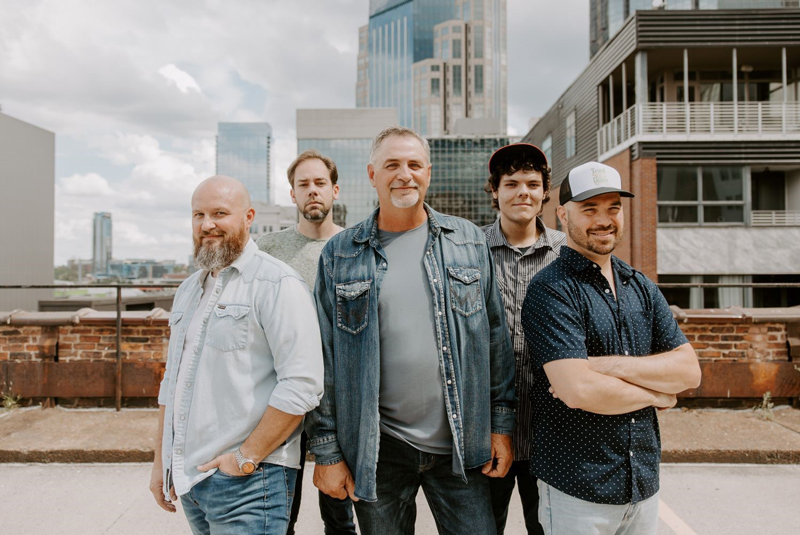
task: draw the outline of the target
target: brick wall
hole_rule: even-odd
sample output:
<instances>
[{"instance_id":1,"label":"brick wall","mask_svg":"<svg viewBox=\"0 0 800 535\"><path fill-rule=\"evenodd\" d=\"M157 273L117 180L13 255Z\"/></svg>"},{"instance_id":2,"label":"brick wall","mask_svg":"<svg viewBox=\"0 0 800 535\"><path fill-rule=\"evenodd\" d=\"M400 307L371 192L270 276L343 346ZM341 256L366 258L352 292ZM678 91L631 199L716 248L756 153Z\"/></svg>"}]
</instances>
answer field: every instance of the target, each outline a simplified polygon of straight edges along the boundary
<instances>
[{"instance_id":1,"label":"brick wall","mask_svg":"<svg viewBox=\"0 0 800 535\"><path fill-rule=\"evenodd\" d=\"M737 324L699 323L682 323L680 327L696 351L700 360L705 361L787 361L789 357L787 342L787 325L782 323Z\"/></svg>"},{"instance_id":2,"label":"brick wall","mask_svg":"<svg viewBox=\"0 0 800 535\"><path fill-rule=\"evenodd\" d=\"M65 325L53 327L43 326L16 326L10 325L0 326L0 361L5 360L30 361L55 360L66 362L78 360L89 361L116 360L116 331L112 321L110 325ZM169 337L169 328L164 321L159 324L123 326L122 335L122 359L130 361L165 361ZM42 341L50 335L48 329L56 331L52 334L57 338L56 353L51 357L42 350Z\"/></svg>"},{"instance_id":3,"label":"brick wall","mask_svg":"<svg viewBox=\"0 0 800 535\"><path fill-rule=\"evenodd\" d=\"M633 265L652 280L658 283L657 264L657 166L655 157L643 157L631 162L631 191L636 196L632 201L632 255Z\"/></svg>"},{"instance_id":4,"label":"brick wall","mask_svg":"<svg viewBox=\"0 0 800 535\"><path fill-rule=\"evenodd\" d=\"M637 223L636 219L632 217L634 213L631 202L639 199L622 198L624 217L623 239L617 247L613 254L622 260L630 264L636 269L640 269L632 255L632 237L637 231ZM602 163L614 168L619 172L623 189L631 192L631 172L630 149L627 149L619 154Z\"/></svg>"}]
</instances>

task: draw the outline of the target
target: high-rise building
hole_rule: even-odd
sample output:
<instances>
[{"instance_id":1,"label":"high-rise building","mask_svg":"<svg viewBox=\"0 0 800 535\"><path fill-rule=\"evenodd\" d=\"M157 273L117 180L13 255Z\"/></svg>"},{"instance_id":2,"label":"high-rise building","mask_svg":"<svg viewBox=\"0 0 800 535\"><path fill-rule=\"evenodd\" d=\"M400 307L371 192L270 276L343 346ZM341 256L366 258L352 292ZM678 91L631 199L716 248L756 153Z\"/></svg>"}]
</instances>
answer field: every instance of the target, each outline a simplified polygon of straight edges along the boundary
<instances>
[{"instance_id":1,"label":"high-rise building","mask_svg":"<svg viewBox=\"0 0 800 535\"><path fill-rule=\"evenodd\" d=\"M48 131L0 113L0 207L0 228L5 229L0 238L0 249L2 256L0 263L0 284L11 285L27 285L52 284L54 277L54 252L55 134ZM36 311L39 300L53 296L49 290L0 290L0 311L9 311L17 309Z\"/></svg>"},{"instance_id":2,"label":"high-rise building","mask_svg":"<svg viewBox=\"0 0 800 535\"><path fill-rule=\"evenodd\" d=\"M272 129L268 123L219 123L218 127L216 161L216 173L233 177L244 183L248 190L252 200L269 204L271 200L271 159Z\"/></svg>"},{"instance_id":3,"label":"high-rise building","mask_svg":"<svg viewBox=\"0 0 800 535\"><path fill-rule=\"evenodd\" d=\"M354 109L297 109L297 122L298 152L313 149L330 158L336 163L339 177L340 192L338 201L334 202L334 216L338 224L345 226L351 226L368 217L377 205L377 196L368 179L367 169L371 144L374 137L387 126L397 124L397 111L392 108L386 109L356 108Z\"/></svg>"},{"instance_id":4,"label":"high-rise building","mask_svg":"<svg viewBox=\"0 0 800 535\"><path fill-rule=\"evenodd\" d=\"M506 0L371 0L369 25L359 29L360 43L358 63L357 107L397 107L400 124L430 135L452 133L454 124L460 118L494 118L499 121L497 131L504 132L506 127ZM427 84L437 84L425 77L429 65L417 63L433 59L440 66L439 97L431 97L430 93L437 89Z\"/></svg>"},{"instance_id":5,"label":"high-rise building","mask_svg":"<svg viewBox=\"0 0 800 535\"><path fill-rule=\"evenodd\" d=\"M467 219L479 226L490 224L496 219L497 213L491 206L491 199L483 189L488 177L488 162L491 154L499 148L515 141L503 136L450 136L429 139L431 151L432 177L425 201L437 211Z\"/></svg>"},{"instance_id":6,"label":"high-rise building","mask_svg":"<svg viewBox=\"0 0 800 535\"><path fill-rule=\"evenodd\" d=\"M92 247L93 267L93 272L95 276L102 275L108 275L110 272L110 265L112 258L112 221L111 214L106 212L98 212L94 214L93 223L93 243Z\"/></svg>"},{"instance_id":7,"label":"high-rise building","mask_svg":"<svg viewBox=\"0 0 800 535\"><path fill-rule=\"evenodd\" d=\"M646 10L629 17L524 138L552 155L554 199L568 170L593 159L618 169L626 187L637 196L625 201L626 223L624 237L615 254L660 283L715 283L740 285L720 288L683 288L664 291L671 303L686 308L724 308L730 306L790 306L800 304L800 290L789 288L746 287L751 283L800 283L797 267L800 263L800 9L694 10L679 11ZM544 221L556 226L553 202L545 206ZM753 2L736 7L751 7L769 2Z\"/></svg>"},{"instance_id":8,"label":"high-rise building","mask_svg":"<svg viewBox=\"0 0 800 535\"><path fill-rule=\"evenodd\" d=\"M748 9L793 8L800 6L800 1L796 0L590 0L590 56L594 56L601 47L608 41L621 29L627 18L638 10L719 10Z\"/></svg>"}]
</instances>

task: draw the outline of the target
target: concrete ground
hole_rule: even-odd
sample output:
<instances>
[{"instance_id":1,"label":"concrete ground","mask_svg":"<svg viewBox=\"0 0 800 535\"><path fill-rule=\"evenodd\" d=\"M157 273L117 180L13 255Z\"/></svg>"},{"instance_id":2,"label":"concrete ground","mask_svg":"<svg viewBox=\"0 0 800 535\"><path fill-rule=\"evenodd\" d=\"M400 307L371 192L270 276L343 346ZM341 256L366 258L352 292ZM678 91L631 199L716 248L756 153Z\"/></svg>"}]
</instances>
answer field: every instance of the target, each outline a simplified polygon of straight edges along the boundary
<instances>
[{"instance_id":1,"label":"concrete ground","mask_svg":"<svg viewBox=\"0 0 800 535\"><path fill-rule=\"evenodd\" d=\"M154 437L157 425L157 411L149 409L115 411L111 410L80 410L31 408L0 413L0 462L148 462L153 459ZM659 413L663 450L663 462L765 463L800 463L800 410L781 406L769 415L753 410L687 410L675 409Z\"/></svg>"},{"instance_id":2,"label":"concrete ground","mask_svg":"<svg viewBox=\"0 0 800 535\"><path fill-rule=\"evenodd\" d=\"M146 463L115 464L0 464L0 533L12 535L95 535L190 534L188 526L181 512L169 514L156 507L148 488L150 465ZM659 535L731 535L761 533L773 535L797 534L800 524L800 509L797 504L800 476L800 465L664 464L662 468L662 482ZM298 535L320 535L322 530L316 497L312 494L303 500L297 530ZM419 512L415 532L424 535L436 533L431 514L421 495L417 499ZM518 497L514 496L506 535L521 535L525 534ZM311 471L307 471L305 487L311 489Z\"/></svg>"}]
</instances>

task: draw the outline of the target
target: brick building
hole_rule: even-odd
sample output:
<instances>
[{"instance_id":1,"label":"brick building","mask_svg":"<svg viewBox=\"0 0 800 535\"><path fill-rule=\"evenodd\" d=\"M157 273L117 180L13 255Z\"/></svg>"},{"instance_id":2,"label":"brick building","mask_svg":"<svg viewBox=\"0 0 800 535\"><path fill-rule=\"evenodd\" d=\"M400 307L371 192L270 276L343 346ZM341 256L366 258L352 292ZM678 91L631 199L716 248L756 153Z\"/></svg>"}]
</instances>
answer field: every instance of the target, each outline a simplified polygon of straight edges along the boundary
<instances>
[{"instance_id":1,"label":"brick building","mask_svg":"<svg viewBox=\"0 0 800 535\"><path fill-rule=\"evenodd\" d=\"M600 48L583 71L524 138L545 150L553 168L554 194L570 169L593 159L615 167L636 198L626 201L626 233L618 255L658 282L738 284L800 282L800 19L799 9L742 9L738 10L637 11L627 17L618 32ZM693 309L738 306L791 306L800 304L799 289L726 287L664 290L671 303ZM554 201L545 207L545 222L557 228Z\"/></svg>"}]
</instances>

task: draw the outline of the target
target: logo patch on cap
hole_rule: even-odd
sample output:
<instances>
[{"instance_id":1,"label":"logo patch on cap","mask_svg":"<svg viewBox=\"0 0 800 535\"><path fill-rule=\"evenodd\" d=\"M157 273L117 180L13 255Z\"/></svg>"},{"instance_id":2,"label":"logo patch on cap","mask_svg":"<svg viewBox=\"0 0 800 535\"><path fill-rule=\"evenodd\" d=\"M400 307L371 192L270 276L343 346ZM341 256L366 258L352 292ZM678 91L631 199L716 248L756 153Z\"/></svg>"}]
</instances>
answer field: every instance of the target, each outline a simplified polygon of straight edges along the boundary
<instances>
[{"instance_id":1,"label":"logo patch on cap","mask_svg":"<svg viewBox=\"0 0 800 535\"><path fill-rule=\"evenodd\" d=\"M609 179L606 172L606 168L592 168L591 171L592 177L594 184L598 186L602 186L609 185Z\"/></svg>"}]
</instances>

